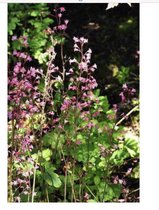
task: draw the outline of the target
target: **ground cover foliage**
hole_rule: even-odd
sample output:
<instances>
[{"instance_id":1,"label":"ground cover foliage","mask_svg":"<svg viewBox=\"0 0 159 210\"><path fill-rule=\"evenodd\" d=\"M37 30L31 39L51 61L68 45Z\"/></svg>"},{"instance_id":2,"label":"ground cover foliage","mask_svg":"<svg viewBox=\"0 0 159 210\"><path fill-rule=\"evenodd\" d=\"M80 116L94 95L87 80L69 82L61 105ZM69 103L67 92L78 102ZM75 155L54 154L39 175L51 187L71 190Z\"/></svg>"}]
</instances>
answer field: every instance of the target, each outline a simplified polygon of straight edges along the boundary
<instances>
[{"instance_id":1,"label":"ground cover foliage","mask_svg":"<svg viewBox=\"0 0 159 210\"><path fill-rule=\"evenodd\" d=\"M105 4L77 4L57 4L8 4L8 202L139 202L139 196L139 39L139 4L120 4L115 7Z\"/></svg>"}]
</instances>

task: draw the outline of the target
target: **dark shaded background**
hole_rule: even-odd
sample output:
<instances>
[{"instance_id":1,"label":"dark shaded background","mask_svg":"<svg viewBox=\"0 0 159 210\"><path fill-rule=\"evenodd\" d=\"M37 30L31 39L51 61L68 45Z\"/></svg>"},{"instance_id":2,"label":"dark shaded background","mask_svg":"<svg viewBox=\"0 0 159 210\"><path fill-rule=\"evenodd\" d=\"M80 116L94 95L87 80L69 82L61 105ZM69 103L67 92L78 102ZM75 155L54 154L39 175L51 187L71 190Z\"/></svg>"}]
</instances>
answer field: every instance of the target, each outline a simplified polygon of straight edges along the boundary
<instances>
[{"instance_id":1,"label":"dark shaded background","mask_svg":"<svg viewBox=\"0 0 159 210\"><path fill-rule=\"evenodd\" d=\"M72 41L72 37L75 36L79 37L82 36L89 39L88 47L92 48L92 63L96 63L98 67L95 73L95 76L98 82L100 90L102 95L107 95L111 104L118 103L120 100L119 93L121 90L122 85L114 75L113 77L113 70L117 67L119 72L123 68L129 68L129 73L127 77L126 82L131 87L135 88L137 91L137 96L139 91L139 68L138 64L139 60L137 52L139 49L139 4L132 4L131 8L128 4L119 4L118 6L108 10L106 10L107 4L96 4L98 3L90 4L85 4L62 4L66 9L66 13L65 17L69 20L69 26L66 32L70 38L67 45L66 44L65 49L69 55L72 50L73 45ZM50 10L52 10L52 5L50 5ZM59 4L56 5L58 8Z\"/></svg>"}]
</instances>

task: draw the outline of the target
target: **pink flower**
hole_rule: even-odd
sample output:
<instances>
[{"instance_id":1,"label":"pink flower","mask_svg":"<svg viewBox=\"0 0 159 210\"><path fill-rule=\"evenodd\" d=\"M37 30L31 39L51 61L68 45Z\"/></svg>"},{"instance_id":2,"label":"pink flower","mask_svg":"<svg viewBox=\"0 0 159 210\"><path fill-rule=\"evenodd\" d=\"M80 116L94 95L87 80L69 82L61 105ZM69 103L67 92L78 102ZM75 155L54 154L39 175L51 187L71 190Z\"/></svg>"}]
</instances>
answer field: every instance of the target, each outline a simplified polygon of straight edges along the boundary
<instances>
[{"instance_id":1,"label":"pink flower","mask_svg":"<svg viewBox=\"0 0 159 210\"><path fill-rule=\"evenodd\" d=\"M87 79L83 77L79 77L78 79L77 77L77 81L79 81L83 83L87 82Z\"/></svg>"},{"instance_id":2,"label":"pink flower","mask_svg":"<svg viewBox=\"0 0 159 210\"><path fill-rule=\"evenodd\" d=\"M17 51L15 49L13 52L13 55L17 55Z\"/></svg>"},{"instance_id":3,"label":"pink flower","mask_svg":"<svg viewBox=\"0 0 159 210\"><path fill-rule=\"evenodd\" d=\"M32 61L32 58L29 56L27 56L27 61Z\"/></svg>"},{"instance_id":4,"label":"pink flower","mask_svg":"<svg viewBox=\"0 0 159 210\"><path fill-rule=\"evenodd\" d=\"M113 104L113 109L116 113L118 110L118 105L117 104Z\"/></svg>"},{"instance_id":5,"label":"pink flower","mask_svg":"<svg viewBox=\"0 0 159 210\"><path fill-rule=\"evenodd\" d=\"M17 181L13 181L12 184L13 185L15 186L19 184L18 183Z\"/></svg>"},{"instance_id":6,"label":"pink flower","mask_svg":"<svg viewBox=\"0 0 159 210\"><path fill-rule=\"evenodd\" d=\"M26 69L24 67L20 69L21 74L22 73L25 73L26 71Z\"/></svg>"},{"instance_id":7,"label":"pink flower","mask_svg":"<svg viewBox=\"0 0 159 210\"><path fill-rule=\"evenodd\" d=\"M87 127L90 129L95 126L94 125L91 121L90 123L87 124Z\"/></svg>"},{"instance_id":8,"label":"pink flower","mask_svg":"<svg viewBox=\"0 0 159 210\"><path fill-rule=\"evenodd\" d=\"M85 39L83 36L82 38L81 36L80 41L82 44L87 43L88 43L88 39Z\"/></svg>"},{"instance_id":9,"label":"pink flower","mask_svg":"<svg viewBox=\"0 0 159 210\"><path fill-rule=\"evenodd\" d=\"M77 90L77 87L75 86L69 86L68 89L71 90Z\"/></svg>"},{"instance_id":10,"label":"pink flower","mask_svg":"<svg viewBox=\"0 0 159 210\"><path fill-rule=\"evenodd\" d=\"M50 73L58 72L59 71L59 67L55 67L55 65L52 65L49 70Z\"/></svg>"},{"instance_id":11,"label":"pink flower","mask_svg":"<svg viewBox=\"0 0 159 210\"><path fill-rule=\"evenodd\" d=\"M40 104L43 108L45 106L45 102L43 100L41 103L40 101Z\"/></svg>"},{"instance_id":12,"label":"pink flower","mask_svg":"<svg viewBox=\"0 0 159 210\"><path fill-rule=\"evenodd\" d=\"M83 118L87 123L90 119L88 117L85 117Z\"/></svg>"},{"instance_id":13,"label":"pink flower","mask_svg":"<svg viewBox=\"0 0 159 210\"><path fill-rule=\"evenodd\" d=\"M30 68L31 76L35 77L36 75L36 69L32 67Z\"/></svg>"},{"instance_id":14,"label":"pink flower","mask_svg":"<svg viewBox=\"0 0 159 210\"><path fill-rule=\"evenodd\" d=\"M60 11L62 12L66 11L64 7L60 7Z\"/></svg>"},{"instance_id":15,"label":"pink flower","mask_svg":"<svg viewBox=\"0 0 159 210\"><path fill-rule=\"evenodd\" d=\"M13 78L11 82L13 86L14 85L17 85L18 84L18 80L15 76L15 78Z\"/></svg>"},{"instance_id":16,"label":"pink flower","mask_svg":"<svg viewBox=\"0 0 159 210\"><path fill-rule=\"evenodd\" d=\"M88 42L88 39L86 39L83 37L79 38L75 37L73 37L73 39L75 43L79 43L83 44Z\"/></svg>"},{"instance_id":17,"label":"pink flower","mask_svg":"<svg viewBox=\"0 0 159 210\"><path fill-rule=\"evenodd\" d=\"M20 56L18 56L24 59L28 58L26 57L28 56L24 53L20 53Z\"/></svg>"},{"instance_id":18,"label":"pink flower","mask_svg":"<svg viewBox=\"0 0 159 210\"><path fill-rule=\"evenodd\" d=\"M131 90L131 94L134 94L136 91L133 87Z\"/></svg>"},{"instance_id":19,"label":"pink flower","mask_svg":"<svg viewBox=\"0 0 159 210\"><path fill-rule=\"evenodd\" d=\"M83 62L79 63L79 68L80 70L87 71L88 68L87 63Z\"/></svg>"},{"instance_id":20,"label":"pink flower","mask_svg":"<svg viewBox=\"0 0 159 210\"><path fill-rule=\"evenodd\" d=\"M59 12L58 17L61 18L62 16L61 12L60 14Z\"/></svg>"},{"instance_id":21,"label":"pink flower","mask_svg":"<svg viewBox=\"0 0 159 210\"><path fill-rule=\"evenodd\" d=\"M23 87L27 90L31 90L33 87L31 83L27 81L26 81L24 85L26 85Z\"/></svg>"},{"instance_id":22,"label":"pink flower","mask_svg":"<svg viewBox=\"0 0 159 210\"><path fill-rule=\"evenodd\" d=\"M73 37L73 39L75 43L80 42L80 41L77 37Z\"/></svg>"},{"instance_id":23,"label":"pink flower","mask_svg":"<svg viewBox=\"0 0 159 210\"><path fill-rule=\"evenodd\" d=\"M69 22L70 21L66 19L65 21L64 19L64 23L67 25Z\"/></svg>"},{"instance_id":24,"label":"pink flower","mask_svg":"<svg viewBox=\"0 0 159 210\"><path fill-rule=\"evenodd\" d=\"M15 50L13 51L13 55L14 55L18 57L20 56L20 52L19 52Z\"/></svg>"},{"instance_id":25,"label":"pink flower","mask_svg":"<svg viewBox=\"0 0 159 210\"><path fill-rule=\"evenodd\" d=\"M85 90L83 91L88 90L89 90L89 87L87 86L83 86L82 85L81 90Z\"/></svg>"},{"instance_id":26,"label":"pink flower","mask_svg":"<svg viewBox=\"0 0 159 210\"><path fill-rule=\"evenodd\" d=\"M18 74L20 72L20 68L17 64L14 68L14 73Z\"/></svg>"},{"instance_id":27,"label":"pink flower","mask_svg":"<svg viewBox=\"0 0 159 210\"><path fill-rule=\"evenodd\" d=\"M73 69L71 67L67 73L66 71L66 75L74 74L73 73Z\"/></svg>"},{"instance_id":28,"label":"pink flower","mask_svg":"<svg viewBox=\"0 0 159 210\"><path fill-rule=\"evenodd\" d=\"M82 105L81 106L84 108L89 106L91 104L89 102L85 102L80 104Z\"/></svg>"},{"instance_id":29,"label":"pink flower","mask_svg":"<svg viewBox=\"0 0 159 210\"><path fill-rule=\"evenodd\" d=\"M100 112L96 111L98 112L93 113L93 115L91 116L95 117L99 116Z\"/></svg>"},{"instance_id":30,"label":"pink flower","mask_svg":"<svg viewBox=\"0 0 159 210\"><path fill-rule=\"evenodd\" d=\"M13 119L12 118L12 112L10 111L9 110L8 115L9 120Z\"/></svg>"},{"instance_id":31,"label":"pink flower","mask_svg":"<svg viewBox=\"0 0 159 210\"><path fill-rule=\"evenodd\" d=\"M59 118L54 118L56 119L53 119L54 124L55 123L59 122Z\"/></svg>"},{"instance_id":32,"label":"pink flower","mask_svg":"<svg viewBox=\"0 0 159 210\"><path fill-rule=\"evenodd\" d=\"M78 139L75 143L77 144L75 145L80 145L81 143L80 139L79 141Z\"/></svg>"},{"instance_id":33,"label":"pink flower","mask_svg":"<svg viewBox=\"0 0 159 210\"><path fill-rule=\"evenodd\" d=\"M55 113L52 111L47 113L51 115L54 116Z\"/></svg>"},{"instance_id":34,"label":"pink flower","mask_svg":"<svg viewBox=\"0 0 159 210\"><path fill-rule=\"evenodd\" d=\"M58 125L59 130L60 129L63 129L63 126L62 125Z\"/></svg>"},{"instance_id":35,"label":"pink flower","mask_svg":"<svg viewBox=\"0 0 159 210\"><path fill-rule=\"evenodd\" d=\"M13 36L12 37L12 41L17 40L17 36L15 35Z\"/></svg>"},{"instance_id":36,"label":"pink flower","mask_svg":"<svg viewBox=\"0 0 159 210\"><path fill-rule=\"evenodd\" d=\"M79 46L75 43L74 46L74 51L79 51L80 52Z\"/></svg>"},{"instance_id":37,"label":"pink flower","mask_svg":"<svg viewBox=\"0 0 159 210\"><path fill-rule=\"evenodd\" d=\"M125 84L127 83L123 84L122 88L125 90L129 89L128 88L127 84Z\"/></svg>"},{"instance_id":38,"label":"pink flower","mask_svg":"<svg viewBox=\"0 0 159 210\"><path fill-rule=\"evenodd\" d=\"M82 108L81 103L78 102L76 106L80 111Z\"/></svg>"},{"instance_id":39,"label":"pink flower","mask_svg":"<svg viewBox=\"0 0 159 210\"><path fill-rule=\"evenodd\" d=\"M126 98L123 92L122 91L119 95L121 98L122 103L124 103L126 100Z\"/></svg>"},{"instance_id":40,"label":"pink flower","mask_svg":"<svg viewBox=\"0 0 159 210\"><path fill-rule=\"evenodd\" d=\"M23 42L24 46L28 46L28 44L27 40L24 40Z\"/></svg>"},{"instance_id":41,"label":"pink flower","mask_svg":"<svg viewBox=\"0 0 159 210\"><path fill-rule=\"evenodd\" d=\"M89 71L94 72L95 70L96 68L97 70L97 65L95 64L89 68Z\"/></svg>"},{"instance_id":42,"label":"pink flower","mask_svg":"<svg viewBox=\"0 0 159 210\"><path fill-rule=\"evenodd\" d=\"M58 29L61 30L66 30L67 29L67 25L63 24L62 25L58 25Z\"/></svg>"},{"instance_id":43,"label":"pink flower","mask_svg":"<svg viewBox=\"0 0 159 210\"><path fill-rule=\"evenodd\" d=\"M62 105L61 110L62 111L66 110L70 107L71 103L72 102L68 99L65 99Z\"/></svg>"}]
</instances>

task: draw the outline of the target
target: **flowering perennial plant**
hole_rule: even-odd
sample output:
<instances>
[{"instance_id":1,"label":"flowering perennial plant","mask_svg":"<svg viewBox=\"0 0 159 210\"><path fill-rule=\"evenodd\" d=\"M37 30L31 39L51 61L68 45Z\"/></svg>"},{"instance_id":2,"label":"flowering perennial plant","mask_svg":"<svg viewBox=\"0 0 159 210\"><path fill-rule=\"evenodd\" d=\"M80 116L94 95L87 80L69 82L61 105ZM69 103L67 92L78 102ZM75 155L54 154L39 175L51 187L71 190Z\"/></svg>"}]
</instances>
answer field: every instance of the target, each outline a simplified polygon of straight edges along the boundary
<instances>
[{"instance_id":1,"label":"flowering perennial plant","mask_svg":"<svg viewBox=\"0 0 159 210\"><path fill-rule=\"evenodd\" d=\"M16 60L14 67L9 69L8 90L8 129L9 133L8 160L8 202L36 202L40 201L47 202L53 201L76 202L88 202L92 200L96 202L110 201L114 201L119 198L122 188L122 184L111 182L111 175L116 167L123 164L124 160L130 156L134 158L138 156L138 143L131 139L127 139L124 143L120 143L120 149L118 136L122 135L119 126L116 126L116 112L109 108L109 104L106 96L100 96L97 82L93 75L97 69L97 65L91 63L92 49L85 50L89 39L82 37L73 37L74 46L73 49L75 57L71 58L64 55L64 48L65 40L64 33L67 29L69 20L62 20L63 14L65 10L64 6L53 10L57 25L43 31L49 35L52 45L47 49L45 53L47 60L43 69L37 68L31 65L33 59L28 53L14 50L12 55ZM123 91L120 95L123 102L126 100L126 95L133 95L135 92L124 84ZM61 52L61 63L57 65L56 59L57 55L55 48L56 45L60 46ZM23 46L28 47L27 37L23 37ZM13 42L18 39L15 34L12 38Z\"/></svg>"}]
</instances>

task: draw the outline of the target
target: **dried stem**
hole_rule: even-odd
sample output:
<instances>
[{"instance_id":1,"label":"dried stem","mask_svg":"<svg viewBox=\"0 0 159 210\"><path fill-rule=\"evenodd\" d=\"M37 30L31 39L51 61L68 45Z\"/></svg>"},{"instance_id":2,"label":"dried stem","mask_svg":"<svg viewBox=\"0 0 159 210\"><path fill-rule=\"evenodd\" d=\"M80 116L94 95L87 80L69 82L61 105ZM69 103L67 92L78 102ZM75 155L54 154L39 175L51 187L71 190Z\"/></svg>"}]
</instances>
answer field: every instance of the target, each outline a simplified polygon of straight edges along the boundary
<instances>
[{"instance_id":1,"label":"dried stem","mask_svg":"<svg viewBox=\"0 0 159 210\"><path fill-rule=\"evenodd\" d=\"M116 123L116 127L117 126L127 118L132 112L137 111L137 110L139 107L139 105L136 106L132 109L121 119Z\"/></svg>"}]
</instances>

